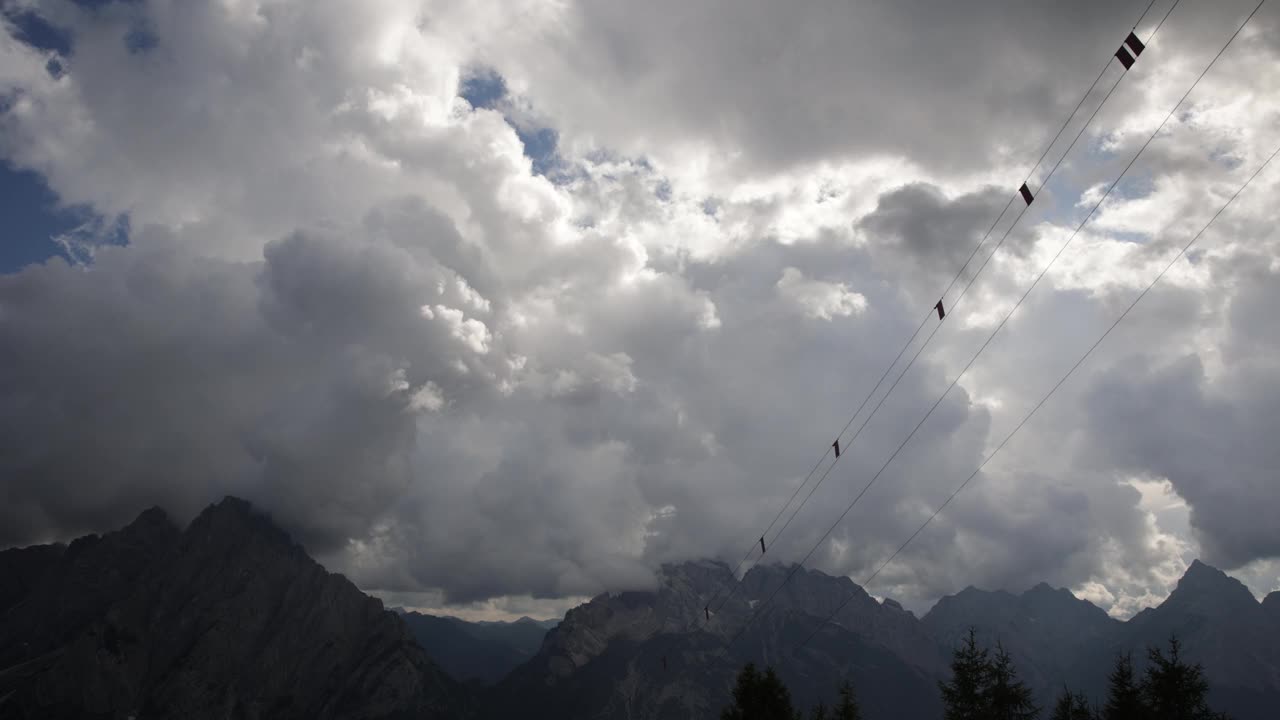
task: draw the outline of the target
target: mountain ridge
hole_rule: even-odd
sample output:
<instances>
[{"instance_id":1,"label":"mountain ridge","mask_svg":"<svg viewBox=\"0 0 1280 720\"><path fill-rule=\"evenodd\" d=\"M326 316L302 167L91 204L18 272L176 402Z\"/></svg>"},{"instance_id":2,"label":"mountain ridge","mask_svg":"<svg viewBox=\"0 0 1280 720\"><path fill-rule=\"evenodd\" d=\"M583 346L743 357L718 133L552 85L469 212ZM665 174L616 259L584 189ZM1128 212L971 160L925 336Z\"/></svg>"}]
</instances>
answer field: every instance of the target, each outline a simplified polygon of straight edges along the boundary
<instances>
[{"instance_id":1,"label":"mountain ridge","mask_svg":"<svg viewBox=\"0 0 1280 720\"><path fill-rule=\"evenodd\" d=\"M470 622L451 616L438 616L400 609L398 613L421 648L455 680L483 685L494 684L517 666L533 657L542 644L549 628L527 616L508 623L499 621Z\"/></svg>"},{"instance_id":2,"label":"mountain ridge","mask_svg":"<svg viewBox=\"0 0 1280 720\"><path fill-rule=\"evenodd\" d=\"M52 647L17 646L0 671L0 718L153 717L221 718L226 717L334 718L471 717L475 700L429 661L398 618L343 577L327 572L268 518L241 499L229 498L206 509L181 532L160 511L147 511L122 531L73 541L29 592L0 617L0 636L13 636L25 623L36 622ZM125 573L99 561L112 557ZM50 596L70 604L65 612ZM74 594L49 590L75 588Z\"/></svg>"},{"instance_id":3,"label":"mountain ridge","mask_svg":"<svg viewBox=\"0 0 1280 720\"><path fill-rule=\"evenodd\" d=\"M325 570L267 516L242 500L229 498L206 509L183 530L154 507L120 530L59 544L0 551L0 672L0 718L126 716L382 718L624 718L654 720L713 716L729 697L734 676L745 662L776 666L800 707L830 701L839 682L853 680L867 718L936 718L941 710L935 683L948 675L951 649L973 627L984 644L1001 643L1044 706L1065 684L1097 700L1115 654L1129 651L1141 670L1146 650L1177 632L1189 661L1204 663L1214 705L1241 720L1262 720L1280 700L1280 591L1258 600L1235 578L1196 560L1164 602L1121 622L1068 590L1040 582L1020 593L971 587L943 598L919 619L889 597L878 601L849 579L782 564L757 565L738 578L724 562L707 560L663 565L651 590L603 593L574 608L550 631L528 617L509 623L479 623L385 608L345 578ZM449 666L458 653L473 653L479 677ZM420 621L448 634L453 647L413 630Z\"/></svg>"}]
</instances>

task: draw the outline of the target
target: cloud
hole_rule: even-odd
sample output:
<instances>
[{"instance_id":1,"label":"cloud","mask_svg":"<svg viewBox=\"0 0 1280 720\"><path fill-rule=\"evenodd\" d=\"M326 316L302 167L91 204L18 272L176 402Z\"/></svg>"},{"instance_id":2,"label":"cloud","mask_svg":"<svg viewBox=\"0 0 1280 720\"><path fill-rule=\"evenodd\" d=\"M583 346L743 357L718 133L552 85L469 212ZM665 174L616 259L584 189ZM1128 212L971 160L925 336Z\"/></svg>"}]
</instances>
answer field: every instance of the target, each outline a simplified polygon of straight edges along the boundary
<instances>
[{"instance_id":1,"label":"cloud","mask_svg":"<svg viewBox=\"0 0 1280 720\"><path fill-rule=\"evenodd\" d=\"M0 36L0 151L11 164L39 172L64 202L90 206L106 229L127 217L127 246L93 241L82 268L54 260L0 278L0 545L32 542L114 527L154 503L185 517L229 492L258 502L330 565L372 591L485 613L552 607L605 590L650 587L659 563L705 556L740 557L847 420L1012 192L1010 168L1028 161L1133 20L1111 6L786 7L762 4L683 9L611 3L503 5L381 0L354 17L342 3L213 4L153 3L90 12L68 2L42 8L73 40L59 76L7 26ZM1277 554L1274 531L1237 513L1275 505L1263 428L1274 426L1276 240L1263 199L1233 209L1195 264L1181 265L1136 317L882 576L880 590L917 608L969 584L1016 589L1044 580L1085 590L1121 615L1162 594L1189 552L1250 566L1257 584L1274 584L1265 558ZM865 578L930 514L1161 266L1172 246L1234 189L1270 141L1272 73L1224 75L1148 152L1119 192L813 559L819 568ZM1076 200L1121 167L1216 47L1193 31L1202 9L1177 15L1015 233L769 555L799 559L911 431L1078 221ZM555 177L540 174L521 136L536 126L558 133ZM481 67L498 73L509 95L476 106L460 97ZM1155 507L1139 489L1167 479L1186 510ZM1274 53L1261 33L1242 47L1267 68ZM132 48L122 38L141 25L155 42ZM1153 222L1187 223L1157 234Z\"/></svg>"},{"instance_id":2,"label":"cloud","mask_svg":"<svg viewBox=\"0 0 1280 720\"><path fill-rule=\"evenodd\" d=\"M767 2L704 3L693 9L676 3L574 2L514 14L480 50L516 92L533 97L569 141L655 155L666 165L680 166L690 158L728 165L729 172L764 173L794 165L871 154L905 156L956 169L1014 152L1025 154L1042 139L1024 131L1049 125L1075 105L1080 78L1094 74L1101 59L1110 55L1136 18L1133 9L1100 2L1064 7L1049 3L955 5L951 3L851 5L828 1L802 12Z\"/></svg>"},{"instance_id":3,"label":"cloud","mask_svg":"<svg viewBox=\"0 0 1280 720\"><path fill-rule=\"evenodd\" d=\"M793 267L786 267L776 285L779 294L793 302L808 316L825 320L863 312L867 305L865 297L858 293L851 291L846 284L827 282L805 278L801 272Z\"/></svg>"},{"instance_id":4,"label":"cloud","mask_svg":"<svg viewBox=\"0 0 1280 720\"><path fill-rule=\"evenodd\" d=\"M1116 430L1103 445L1114 453L1117 462L1165 477L1190 508L1190 519L1207 562L1233 568L1280 554L1280 539L1268 518L1280 509L1280 500L1273 491L1273 469L1278 458L1267 428L1274 427L1280 407L1280 397L1274 391L1276 375L1272 372L1243 372L1228 380L1213 382L1206 377L1198 359L1189 356L1164 363L1140 357L1132 359L1137 376L1126 377L1117 372L1098 385L1091 400L1095 431L1104 439L1108 429ZM1249 397L1230 397L1230 393L1247 392Z\"/></svg>"}]
</instances>

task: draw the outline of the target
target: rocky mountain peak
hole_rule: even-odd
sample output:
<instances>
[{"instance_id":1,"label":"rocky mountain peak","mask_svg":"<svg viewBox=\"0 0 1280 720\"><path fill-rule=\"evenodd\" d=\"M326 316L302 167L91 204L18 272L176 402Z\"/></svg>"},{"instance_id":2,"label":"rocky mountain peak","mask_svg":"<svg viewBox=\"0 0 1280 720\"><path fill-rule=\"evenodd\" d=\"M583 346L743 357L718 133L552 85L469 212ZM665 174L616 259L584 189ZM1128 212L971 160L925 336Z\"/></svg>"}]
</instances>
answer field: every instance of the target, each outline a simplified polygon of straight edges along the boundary
<instances>
[{"instance_id":1,"label":"rocky mountain peak","mask_svg":"<svg viewBox=\"0 0 1280 720\"><path fill-rule=\"evenodd\" d=\"M1254 609L1258 604L1257 600L1244 584L1221 571L1196 559L1191 563L1164 605L1185 610L1195 610L1206 615L1228 614L1245 608Z\"/></svg>"},{"instance_id":2,"label":"rocky mountain peak","mask_svg":"<svg viewBox=\"0 0 1280 720\"><path fill-rule=\"evenodd\" d=\"M1003 590L991 591L983 590L971 585L953 595L942 596L923 618L926 623L947 623L949 618L956 616L987 616L993 614L1008 614L1017 603L1017 597Z\"/></svg>"},{"instance_id":3,"label":"rocky mountain peak","mask_svg":"<svg viewBox=\"0 0 1280 720\"><path fill-rule=\"evenodd\" d=\"M270 515L256 508L247 501L233 496L227 496L221 501L208 507L195 518L182 535L182 553L205 557L228 557L239 563L250 565L267 561L267 557L280 558L270 562L281 562L303 568L314 566L314 562L301 546L297 544L287 532L274 523Z\"/></svg>"},{"instance_id":4,"label":"rocky mountain peak","mask_svg":"<svg viewBox=\"0 0 1280 720\"><path fill-rule=\"evenodd\" d=\"M1107 625L1113 622L1106 611L1086 600L1077 597L1067 588L1055 588L1042 581L1019 596L1022 607L1033 617L1054 618L1059 621L1070 620L1074 622L1095 625Z\"/></svg>"},{"instance_id":5,"label":"rocky mountain peak","mask_svg":"<svg viewBox=\"0 0 1280 720\"><path fill-rule=\"evenodd\" d=\"M341 576L328 573L289 540L289 536L241 499L229 498L203 511L184 532L176 529L163 512L152 508L123 530L74 542L32 593L0 618L0 648L19 654L0 666L24 660L22 675L0 673L0 697L6 698L5 717L118 717L137 716L205 718L235 716L356 718L458 716L471 702L466 693L435 667L410 637L402 621Z\"/></svg>"},{"instance_id":6,"label":"rocky mountain peak","mask_svg":"<svg viewBox=\"0 0 1280 720\"><path fill-rule=\"evenodd\" d=\"M1280 590L1269 593L1264 599L1261 604L1262 608L1272 617L1278 622L1280 622Z\"/></svg>"},{"instance_id":7,"label":"rocky mountain peak","mask_svg":"<svg viewBox=\"0 0 1280 720\"><path fill-rule=\"evenodd\" d=\"M805 568L796 569L795 565L770 564L754 566L742 579L742 590L744 597L761 603L772 596L774 603L783 608L797 610L823 618L844 604L844 608L836 619L838 623L852 613L880 611L880 604L846 576L832 576L817 570ZM790 574L790 580L783 585Z\"/></svg>"},{"instance_id":8,"label":"rocky mountain peak","mask_svg":"<svg viewBox=\"0 0 1280 720\"><path fill-rule=\"evenodd\" d=\"M1024 592L1024 595L1037 596L1055 596L1064 593L1071 594L1063 588L1054 588L1046 582L1041 581L1031 588Z\"/></svg>"},{"instance_id":9,"label":"rocky mountain peak","mask_svg":"<svg viewBox=\"0 0 1280 720\"><path fill-rule=\"evenodd\" d=\"M905 612L912 614L910 611L905 610L901 604L895 600L885 597L881 603L882 606L898 612Z\"/></svg>"}]
</instances>

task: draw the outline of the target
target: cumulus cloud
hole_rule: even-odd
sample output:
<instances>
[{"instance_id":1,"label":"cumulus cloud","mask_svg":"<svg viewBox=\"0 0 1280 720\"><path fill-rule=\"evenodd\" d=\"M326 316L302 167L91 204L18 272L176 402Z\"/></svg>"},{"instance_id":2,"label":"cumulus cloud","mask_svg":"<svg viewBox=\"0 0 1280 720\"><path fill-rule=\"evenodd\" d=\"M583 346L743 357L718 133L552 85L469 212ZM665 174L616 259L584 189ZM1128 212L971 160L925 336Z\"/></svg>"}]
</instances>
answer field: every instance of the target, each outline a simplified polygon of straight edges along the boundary
<instances>
[{"instance_id":1,"label":"cumulus cloud","mask_svg":"<svg viewBox=\"0 0 1280 720\"><path fill-rule=\"evenodd\" d=\"M1122 467L1138 468L1165 477L1190 507L1190 520L1207 561L1235 568L1257 559L1280 555L1280 541L1270 520L1280 508L1280 500L1272 490L1278 451L1270 438L1280 406L1280 398L1274 390L1275 372L1239 371L1216 383L1206 378L1199 360L1192 356L1164 363L1141 357L1131 358L1134 374L1127 377L1119 369L1100 383L1090 401L1095 428ZM1122 427L1124 432L1107 434Z\"/></svg>"},{"instance_id":2,"label":"cumulus cloud","mask_svg":"<svg viewBox=\"0 0 1280 720\"><path fill-rule=\"evenodd\" d=\"M556 4L554 12L516 13L482 52L519 92L529 95L549 114L568 140L654 155L675 166L694 158L701 162L728 163L721 171L756 173L818 160L884 153L957 169L1012 152L1027 154L1043 138L1018 131L1046 126L1075 104L1078 79L1096 71L1098 59L1110 54L1137 17L1133 9L1105 2L1065 7L1050 3L956 5L944 2L860 5L826 1L803 13L769 2L708 2L692 8L677 3L596 2Z\"/></svg>"},{"instance_id":3,"label":"cumulus cloud","mask_svg":"<svg viewBox=\"0 0 1280 720\"><path fill-rule=\"evenodd\" d=\"M106 529L157 503L185 518L228 492L261 504L334 568L404 604L488 615L549 611L602 590L650 587L659 563L703 556L739 557L831 440L1007 200L1011 180L1134 20L1112 4L785 7L766 3L675 10L658 4L525 2L512 5L382 0L353 15L343 3L42 5L38 10L73 38L56 74L9 22L0 35L0 149L8 163L40 173L64 202L93 209L78 267L55 260L0 277L0 544L20 544ZM1280 553L1267 513L1279 497L1266 481L1279 337L1272 331L1277 244L1264 201L1241 205L1194 264L1179 267L1146 310L884 574L878 590L918 608L969 583L1017 589L1044 580L1074 587L1122 615L1163 594L1193 552L1275 584L1265 560ZM1226 77L1169 130L1042 286L813 560L818 567L862 579L925 519L1149 278L1186 228L1155 234L1152 223L1202 221L1252 167L1272 134L1275 72ZM1216 47L1206 37L1231 23L1230 9L1175 15L1119 97L1010 240L769 556L799 558L911 430L1074 226L1079 199L1123 164ZM480 108L457 96L480 67L500 72L510 97ZM538 125L558 139L554 174L523 143ZM1248 35L1240 51L1276 68L1265 33ZM1164 481L1186 507L1156 505L1143 489ZM104 238L101 228L123 228L127 244ZM123 41L144 26L151 43Z\"/></svg>"},{"instance_id":4,"label":"cumulus cloud","mask_svg":"<svg viewBox=\"0 0 1280 720\"><path fill-rule=\"evenodd\" d=\"M865 297L858 293L851 291L845 283L834 283L805 278L799 270L793 267L786 267L777 283L778 293L793 302L808 316L830 321L835 316L847 316L864 311L867 303Z\"/></svg>"}]
</instances>

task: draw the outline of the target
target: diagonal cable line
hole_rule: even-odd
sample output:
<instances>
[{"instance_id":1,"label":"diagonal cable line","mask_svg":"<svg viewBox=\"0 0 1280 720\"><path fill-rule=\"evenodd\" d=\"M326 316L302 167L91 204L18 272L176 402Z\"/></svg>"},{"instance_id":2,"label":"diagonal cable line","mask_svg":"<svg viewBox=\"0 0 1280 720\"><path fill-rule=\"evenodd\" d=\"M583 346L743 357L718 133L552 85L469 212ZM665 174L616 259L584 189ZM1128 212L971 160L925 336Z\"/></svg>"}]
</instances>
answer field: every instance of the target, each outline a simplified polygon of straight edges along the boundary
<instances>
[{"instance_id":1,"label":"diagonal cable line","mask_svg":"<svg viewBox=\"0 0 1280 720\"><path fill-rule=\"evenodd\" d=\"M863 589L877 577L956 497L965 488L1085 362L1102 343L1173 267L1249 186L1280 152L1280 146L1271 154L1218 210L1209 220L1175 255L1169 262L1120 314L1113 322L1075 363L1014 427L982 462L906 540L860 584ZM852 600L856 595L845 600L802 642L792 650L793 655L806 644Z\"/></svg>"},{"instance_id":2,"label":"diagonal cable line","mask_svg":"<svg viewBox=\"0 0 1280 720\"><path fill-rule=\"evenodd\" d=\"M1227 41L1179 100L1077 226L1067 240L1057 251L964 367L937 399L925 414L853 500L798 564L794 565L782 582L754 612L730 641L730 646L765 608L836 528L906 446L951 391L969 370L1032 292L1105 201L1198 85L1248 24L1266 0L1261 0Z\"/></svg>"},{"instance_id":3,"label":"diagonal cable line","mask_svg":"<svg viewBox=\"0 0 1280 720\"><path fill-rule=\"evenodd\" d=\"M930 309L841 430L836 439L837 445L905 353L921 332L934 312ZM1093 92L1115 58L1109 57L1105 65L1029 171L1022 184L1026 185ZM932 340L945 318L939 322L846 444L850 447L871 419ZM818 470L832 453L834 445L825 447L824 452L761 534L761 556L765 547L764 539ZM1004 217L1020 193L1016 190L940 296L947 296ZM1037 194L1043 189L1126 75L1127 71L1118 78L1039 186ZM1026 212L1028 206L1023 208L987 258L973 275L951 306L952 314L974 282ZM839 461L840 454L837 450L833 460L771 540L770 545L778 539ZM732 571L734 577L755 552L756 544L754 540ZM1147 40L1148 45L1181 0L1175 0ZM737 591L734 585L713 612L719 612ZM725 590L721 587L706 604L708 620L711 607ZM1137 27L1147 16L1155 0L1151 0L1133 27ZM695 620L688 629L695 627L702 620Z\"/></svg>"},{"instance_id":4,"label":"diagonal cable line","mask_svg":"<svg viewBox=\"0 0 1280 720\"><path fill-rule=\"evenodd\" d=\"M864 420L849 442L850 446L859 435L923 352L942 326L941 321L926 338L885 394ZM1006 241L1030 206L1025 206L963 288L960 294L952 304L952 313L958 307L974 283ZM1040 191L1057 170L1126 75L1122 75L1112 86L1067 148L1040 185ZM773 538L774 542L791 523L808 500L834 467L834 462L827 470L789 517L787 521ZM870 483L854 498L855 505L870 486Z\"/></svg>"}]
</instances>

